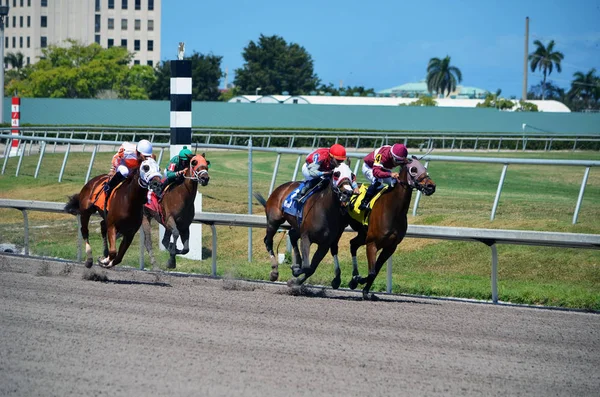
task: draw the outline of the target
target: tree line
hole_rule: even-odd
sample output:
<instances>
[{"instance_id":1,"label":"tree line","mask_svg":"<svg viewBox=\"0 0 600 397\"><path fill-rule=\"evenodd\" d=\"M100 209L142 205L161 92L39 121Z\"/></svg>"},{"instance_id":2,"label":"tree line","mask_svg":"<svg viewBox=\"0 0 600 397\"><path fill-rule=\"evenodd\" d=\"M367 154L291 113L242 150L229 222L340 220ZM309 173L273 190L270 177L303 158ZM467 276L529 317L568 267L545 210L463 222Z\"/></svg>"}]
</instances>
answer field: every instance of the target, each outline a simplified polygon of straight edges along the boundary
<instances>
[{"instance_id":1,"label":"tree line","mask_svg":"<svg viewBox=\"0 0 600 397\"><path fill-rule=\"evenodd\" d=\"M42 50L42 57L36 64L23 65L23 53L8 53L4 61L12 68L6 71L5 92L12 94L16 92L23 97L76 98L110 98L168 100L170 93L170 61L161 62L154 68L144 65L131 65L134 54L121 47L103 48L97 44L84 45L76 41L67 40L65 47L52 45ZM185 58L192 62L193 96L194 101L226 101L237 95L284 95L330 95L375 96L374 89L361 86L337 88L331 83L323 83L315 72L313 59L305 48L295 43L289 43L281 37L260 35L257 41L252 41L242 50L243 66L236 69L232 88L222 92L219 88L220 81L225 75L221 67L222 56L195 52ZM555 71L561 73L564 54L556 49L554 40L545 45L538 40L534 40L535 49L529 56L531 72L540 71L543 80L529 88L528 99L552 99L562 101L574 111L600 109L600 80L595 69L585 72L579 71L575 73L569 90L563 90L547 79ZM461 70L451 63L451 56L431 58L426 67L426 80L429 96L447 96L456 91L458 85L463 79ZM480 106L504 109L512 107L513 102L501 97L501 89L487 96ZM422 100L416 106L435 106L435 100ZM521 102L520 110L536 110Z\"/></svg>"}]
</instances>

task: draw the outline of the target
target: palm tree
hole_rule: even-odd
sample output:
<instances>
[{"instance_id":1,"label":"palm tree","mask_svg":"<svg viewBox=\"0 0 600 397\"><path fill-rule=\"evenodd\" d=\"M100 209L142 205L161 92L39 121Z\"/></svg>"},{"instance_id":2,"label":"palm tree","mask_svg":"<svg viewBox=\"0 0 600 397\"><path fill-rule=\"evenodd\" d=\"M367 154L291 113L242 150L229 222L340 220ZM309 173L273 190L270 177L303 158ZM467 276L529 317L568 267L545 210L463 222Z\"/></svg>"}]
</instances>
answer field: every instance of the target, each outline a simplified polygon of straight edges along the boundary
<instances>
[{"instance_id":1,"label":"palm tree","mask_svg":"<svg viewBox=\"0 0 600 397\"><path fill-rule=\"evenodd\" d=\"M569 92L569 97L572 99L579 98L585 103L588 108L590 108L590 102L598 100L600 96L600 78L595 75L596 69L594 68L587 73L577 72L573 75L574 79L571 83L571 88Z\"/></svg>"},{"instance_id":2,"label":"palm tree","mask_svg":"<svg viewBox=\"0 0 600 397\"><path fill-rule=\"evenodd\" d=\"M17 69L18 70L24 67L24 57L23 53L19 52L16 53L8 52L4 59L5 64L10 64L13 69Z\"/></svg>"},{"instance_id":3,"label":"palm tree","mask_svg":"<svg viewBox=\"0 0 600 397\"><path fill-rule=\"evenodd\" d=\"M447 56L443 59L435 58L431 58L428 64L426 81L428 90L431 94L434 91L443 95L447 90L448 94L456 90L457 83L462 82L462 73L458 68L450 65L451 56Z\"/></svg>"},{"instance_id":4,"label":"palm tree","mask_svg":"<svg viewBox=\"0 0 600 397\"><path fill-rule=\"evenodd\" d=\"M529 54L528 58L530 62L531 71L534 72L539 69L543 73L542 90L542 100L545 99L545 89L547 76L551 74L555 65L558 73L561 73L561 62L564 58L563 53L554 50L555 43L553 39L550 41L547 47L539 40L535 40L534 43L537 47L533 53Z\"/></svg>"}]
</instances>

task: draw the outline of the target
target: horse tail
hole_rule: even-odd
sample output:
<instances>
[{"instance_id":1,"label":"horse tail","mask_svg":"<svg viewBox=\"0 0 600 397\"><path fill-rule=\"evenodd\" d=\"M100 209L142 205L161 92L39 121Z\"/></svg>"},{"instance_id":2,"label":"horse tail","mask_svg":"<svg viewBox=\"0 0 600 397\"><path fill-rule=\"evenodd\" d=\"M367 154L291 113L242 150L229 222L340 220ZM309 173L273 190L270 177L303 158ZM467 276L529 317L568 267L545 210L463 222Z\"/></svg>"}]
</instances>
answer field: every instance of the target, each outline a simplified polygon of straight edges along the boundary
<instances>
[{"instance_id":1,"label":"horse tail","mask_svg":"<svg viewBox=\"0 0 600 397\"><path fill-rule=\"evenodd\" d=\"M70 195L69 199L64 208L64 211L70 214L75 215L79 215L80 213L80 203L79 194L75 194L71 196Z\"/></svg>"},{"instance_id":2,"label":"horse tail","mask_svg":"<svg viewBox=\"0 0 600 397\"><path fill-rule=\"evenodd\" d=\"M265 198L258 192L254 192L253 194L254 196L261 205L266 208L266 204L267 202Z\"/></svg>"}]
</instances>

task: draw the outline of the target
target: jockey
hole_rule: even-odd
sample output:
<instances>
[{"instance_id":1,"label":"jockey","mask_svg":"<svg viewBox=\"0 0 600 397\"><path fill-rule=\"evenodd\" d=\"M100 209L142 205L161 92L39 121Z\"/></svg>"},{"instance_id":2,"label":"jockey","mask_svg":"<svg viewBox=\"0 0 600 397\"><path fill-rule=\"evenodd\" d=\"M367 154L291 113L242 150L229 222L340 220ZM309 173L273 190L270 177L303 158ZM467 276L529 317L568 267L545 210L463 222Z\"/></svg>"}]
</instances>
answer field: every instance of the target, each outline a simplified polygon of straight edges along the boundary
<instances>
[{"instance_id":1,"label":"jockey","mask_svg":"<svg viewBox=\"0 0 600 397\"><path fill-rule=\"evenodd\" d=\"M186 169L189 167L191 158L195 155L185 145L181 151L171 159L164 172L165 176L162 180L162 185L160 188L160 192L156 192L150 189L147 195L147 202L146 206L150 209L156 212L160 211L159 199L166 186L177 180L182 179Z\"/></svg>"},{"instance_id":2,"label":"jockey","mask_svg":"<svg viewBox=\"0 0 600 397\"><path fill-rule=\"evenodd\" d=\"M335 144L328 148L319 148L308 155L302 168L302 172L305 178L303 187L299 193L293 199L300 203L308 192L323 178L329 177L337 166L347 158L346 153L346 149L340 144ZM357 191L357 184L353 180L353 188Z\"/></svg>"},{"instance_id":3,"label":"jockey","mask_svg":"<svg viewBox=\"0 0 600 397\"><path fill-rule=\"evenodd\" d=\"M194 155L192 151L185 145L181 151L171 159L165 171L165 175L166 177L163 182L163 190L169 184L177 180L182 179L186 169L190 166L190 161Z\"/></svg>"},{"instance_id":4,"label":"jockey","mask_svg":"<svg viewBox=\"0 0 600 397\"><path fill-rule=\"evenodd\" d=\"M399 178L399 173L391 171L393 168L408 163L408 152L406 146L402 144L397 143L392 146L385 145L368 154L364 159L364 163L362 167L362 171L364 175L371 183L359 208L361 210L367 209L370 201L377 191L381 184L385 183L391 185Z\"/></svg>"},{"instance_id":5,"label":"jockey","mask_svg":"<svg viewBox=\"0 0 600 397\"><path fill-rule=\"evenodd\" d=\"M116 186L128 176L131 170L139 167L142 161L150 157L153 158L152 145L148 140L143 139L139 141L137 145L129 142L123 142L117 153L113 157L111 165L111 169L108 175L109 179L104 186L104 190L107 197L109 197L112 189Z\"/></svg>"}]
</instances>

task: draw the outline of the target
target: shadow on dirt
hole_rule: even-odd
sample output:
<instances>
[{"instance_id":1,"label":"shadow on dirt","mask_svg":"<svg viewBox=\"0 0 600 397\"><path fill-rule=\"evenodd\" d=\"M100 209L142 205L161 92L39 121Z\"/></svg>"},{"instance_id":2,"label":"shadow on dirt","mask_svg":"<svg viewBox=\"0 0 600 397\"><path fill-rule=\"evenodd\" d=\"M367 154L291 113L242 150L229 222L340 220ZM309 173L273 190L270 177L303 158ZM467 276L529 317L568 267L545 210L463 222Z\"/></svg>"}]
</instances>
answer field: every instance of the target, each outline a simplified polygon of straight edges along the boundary
<instances>
[{"instance_id":1,"label":"shadow on dirt","mask_svg":"<svg viewBox=\"0 0 600 397\"><path fill-rule=\"evenodd\" d=\"M325 288L309 287L303 285L299 287L291 287L286 290L282 290L275 292L278 294L288 295L301 297L314 298L321 298L334 300L351 301L355 301L360 302L365 301L362 296L358 294L354 295L340 295L333 291ZM407 299L403 299L397 296L376 295L375 299L367 300L369 302L394 303L425 305L439 305L439 303L426 302Z\"/></svg>"}]
</instances>

